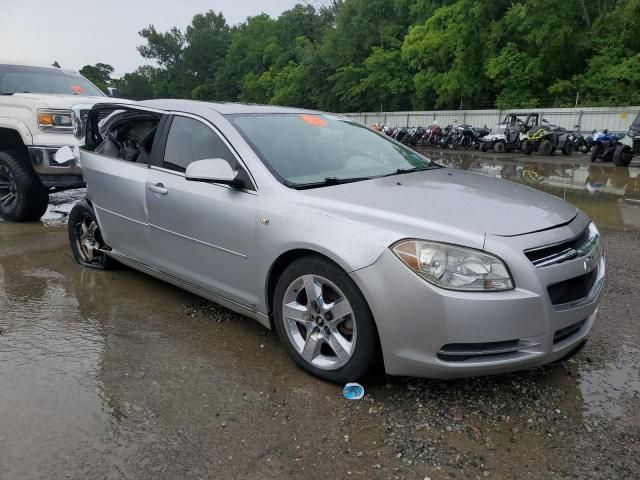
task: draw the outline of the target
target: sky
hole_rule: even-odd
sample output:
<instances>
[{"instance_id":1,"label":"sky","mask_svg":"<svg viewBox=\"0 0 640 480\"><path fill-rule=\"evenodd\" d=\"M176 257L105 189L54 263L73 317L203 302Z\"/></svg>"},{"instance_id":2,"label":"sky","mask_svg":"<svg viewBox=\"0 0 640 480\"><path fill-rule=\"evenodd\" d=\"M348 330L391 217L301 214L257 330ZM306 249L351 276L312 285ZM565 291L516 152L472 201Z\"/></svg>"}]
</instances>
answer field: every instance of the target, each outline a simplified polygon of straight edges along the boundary
<instances>
[{"instance_id":1,"label":"sky","mask_svg":"<svg viewBox=\"0 0 640 480\"><path fill-rule=\"evenodd\" d=\"M89 0L0 0L0 62L9 60L48 65L57 60L62 67L77 70L88 64L105 63L113 66L117 75L128 73L149 61L141 57L136 48L143 41L137 32L152 23L160 31L166 31L175 26L184 31L194 15L212 9L223 14L230 25L242 22L249 16L265 13L276 16L298 3L316 3L299 0Z\"/></svg>"}]
</instances>

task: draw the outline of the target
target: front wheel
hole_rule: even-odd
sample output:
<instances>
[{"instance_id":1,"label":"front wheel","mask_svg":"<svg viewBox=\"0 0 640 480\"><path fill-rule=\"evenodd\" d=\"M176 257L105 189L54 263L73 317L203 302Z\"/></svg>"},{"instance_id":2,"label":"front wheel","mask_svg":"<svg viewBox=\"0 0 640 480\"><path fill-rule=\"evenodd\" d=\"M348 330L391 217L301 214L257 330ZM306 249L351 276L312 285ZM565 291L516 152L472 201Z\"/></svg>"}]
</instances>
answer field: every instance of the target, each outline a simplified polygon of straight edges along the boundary
<instances>
[{"instance_id":1,"label":"front wheel","mask_svg":"<svg viewBox=\"0 0 640 480\"><path fill-rule=\"evenodd\" d=\"M565 141L565 142L561 150L563 155L568 156L572 154L573 152L573 144L569 141Z\"/></svg>"},{"instance_id":2,"label":"front wheel","mask_svg":"<svg viewBox=\"0 0 640 480\"><path fill-rule=\"evenodd\" d=\"M632 160L633 154L631 149L627 146L623 145L618 145L613 155L613 161L616 166L628 166Z\"/></svg>"},{"instance_id":3,"label":"front wheel","mask_svg":"<svg viewBox=\"0 0 640 480\"><path fill-rule=\"evenodd\" d=\"M32 168L23 161L17 153L11 152L0 152L0 216L7 220L21 222L38 220L45 212L48 206L48 192Z\"/></svg>"},{"instance_id":4,"label":"front wheel","mask_svg":"<svg viewBox=\"0 0 640 480\"><path fill-rule=\"evenodd\" d=\"M287 267L279 279L274 294L274 319L276 330L289 355L296 364L313 375L337 383L343 383L357 380L370 370L379 356L379 342L373 317L362 294L351 278L335 264L321 257L310 256L297 260Z\"/></svg>"},{"instance_id":5,"label":"front wheel","mask_svg":"<svg viewBox=\"0 0 640 480\"><path fill-rule=\"evenodd\" d=\"M591 162L595 162L599 159L602 154L603 148L601 144L596 144L592 146L592 148L590 156Z\"/></svg>"},{"instance_id":6,"label":"front wheel","mask_svg":"<svg viewBox=\"0 0 640 480\"><path fill-rule=\"evenodd\" d=\"M549 156L553 154L554 147L553 146L552 142L548 139L544 139L540 144L539 150L540 154L541 154L545 156Z\"/></svg>"},{"instance_id":7,"label":"front wheel","mask_svg":"<svg viewBox=\"0 0 640 480\"><path fill-rule=\"evenodd\" d=\"M506 149L505 143L503 141L499 141L494 144L494 151L497 153L504 153Z\"/></svg>"},{"instance_id":8,"label":"front wheel","mask_svg":"<svg viewBox=\"0 0 640 480\"><path fill-rule=\"evenodd\" d=\"M79 264L90 268L99 269L109 269L113 267L114 261L105 254L106 246L103 240L93 207L84 199L72 208L68 218L68 234L70 245L74 259Z\"/></svg>"},{"instance_id":9,"label":"front wheel","mask_svg":"<svg viewBox=\"0 0 640 480\"><path fill-rule=\"evenodd\" d=\"M520 148L523 153L527 155L531 155L533 153L534 149L534 145L528 140L523 140L523 141Z\"/></svg>"}]
</instances>

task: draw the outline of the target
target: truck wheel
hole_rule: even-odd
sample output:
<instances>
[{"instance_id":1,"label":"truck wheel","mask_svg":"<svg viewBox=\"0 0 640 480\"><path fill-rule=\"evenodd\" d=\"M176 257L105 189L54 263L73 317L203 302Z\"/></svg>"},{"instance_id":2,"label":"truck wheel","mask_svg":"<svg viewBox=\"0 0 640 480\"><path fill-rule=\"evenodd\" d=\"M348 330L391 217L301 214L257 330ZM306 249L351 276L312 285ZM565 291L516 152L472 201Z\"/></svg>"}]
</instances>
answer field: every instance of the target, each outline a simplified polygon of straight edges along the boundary
<instances>
[{"instance_id":1,"label":"truck wheel","mask_svg":"<svg viewBox=\"0 0 640 480\"><path fill-rule=\"evenodd\" d=\"M497 153L504 153L506 149L505 147L505 143L503 141L499 141L494 144L494 151Z\"/></svg>"},{"instance_id":2,"label":"truck wheel","mask_svg":"<svg viewBox=\"0 0 640 480\"><path fill-rule=\"evenodd\" d=\"M38 220L46 211L48 204L48 192L30 166L25 164L15 152L0 152L0 216L7 220L21 222Z\"/></svg>"},{"instance_id":3,"label":"truck wheel","mask_svg":"<svg viewBox=\"0 0 640 480\"><path fill-rule=\"evenodd\" d=\"M616 166L628 166L632 160L633 154L631 150L628 146L622 145L618 145L613 155L613 161Z\"/></svg>"},{"instance_id":4,"label":"truck wheel","mask_svg":"<svg viewBox=\"0 0 640 480\"><path fill-rule=\"evenodd\" d=\"M90 268L107 270L113 267L115 261L106 255L105 250L106 246L102 238L100 230L93 208L85 199L73 206L68 218L68 234L70 245L74 259L79 264Z\"/></svg>"},{"instance_id":5,"label":"truck wheel","mask_svg":"<svg viewBox=\"0 0 640 480\"><path fill-rule=\"evenodd\" d=\"M540 144L539 151L542 155L549 156L553 154L553 145L551 141L547 139L544 139Z\"/></svg>"}]
</instances>

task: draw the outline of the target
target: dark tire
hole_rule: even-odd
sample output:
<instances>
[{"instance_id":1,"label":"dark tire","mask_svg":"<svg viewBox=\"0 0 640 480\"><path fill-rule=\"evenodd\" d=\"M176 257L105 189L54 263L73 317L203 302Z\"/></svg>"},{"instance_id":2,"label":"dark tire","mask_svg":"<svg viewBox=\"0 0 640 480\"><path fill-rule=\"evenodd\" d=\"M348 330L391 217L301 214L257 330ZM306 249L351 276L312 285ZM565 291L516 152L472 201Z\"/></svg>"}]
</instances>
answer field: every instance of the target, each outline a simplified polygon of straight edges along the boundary
<instances>
[{"instance_id":1,"label":"dark tire","mask_svg":"<svg viewBox=\"0 0 640 480\"><path fill-rule=\"evenodd\" d=\"M568 156L572 154L573 152L573 144L569 141L565 141L565 142L561 150L563 155Z\"/></svg>"},{"instance_id":2,"label":"dark tire","mask_svg":"<svg viewBox=\"0 0 640 480\"><path fill-rule=\"evenodd\" d=\"M602 153L603 149L602 145L598 144L596 144L592 146L591 152L590 154L591 162L596 162L600 157Z\"/></svg>"},{"instance_id":3,"label":"dark tire","mask_svg":"<svg viewBox=\"0 0 640 480\"><path fill-rule=\"evenodd\" d=\"M488 148L488 146L487 142L481 142L479 148L480 151L482 152L486 152Z\"/></svg>"},{"instance_id":4,"label":"dark tire","mask_svg":"<svg viewBox=\"0 0 640 480\"><path fill-rule=\"evenodd\" d=\"M543 139L540 144L539 151L541 155L549 156L553 154L553 145L551 141L547 139Z\"/></svg>"},{"instance_id":5,"label":"dark tire","mask_svg":"<svg viewBox=\"0 0 640 480\"><path fill-rule=\"evenodd\" d=\"M615 150L613 157L613 161L616 166L620 166L625 167L629 165L631 161L633 156L633 152L628 146L622 145L618 145Z\"/></svg>"},{"instance_id":6,"label":"dark tire","mask_svg":"<svg viewBox=\"0 0 640 480\"><path fill-rule=\"evenodd\" d=\"M379 340L373 316L364 297L352 279L339 267L327 259L317 256L308 256L295 261L286 268L278 280L274 293L273 304L275 329L288 354L299 367L320 378L337 383L355 381L362 377L373 367L377 365L380 354ZM348 357L340 358L331 344L338 339L339 327L351 325L351 347ZM352 313L337 318L327 317L323 306L333 303L338 303L347 300ZM288 309L305 318L297 321L291 317L283 318L283 305L286 300L288 305L293 303L303 309L303 313L298 313L298 309ZM318 302L310 301L306 294L309 277L315 291L314 296L319 292ZM325 362L325 368L319 368L314 362ZM341 338L342 341L349 338L349 330ZM311 359L306 359L302 356L306 350ZM332 294L334 300L325 302ZM309 347L310 342L320 347ZM337 287L337 297L341 299L336 301L336 290L332 287ZM327 280L332 286L322 283ZM331 322L343 322L335 325ZM335 365L328 365L333 360Z\"/></svg>"},{"instance_id":7,"label":"dark tire","mask_svg":"<svg viewBox=\"0 0 640 480\"><path fill-rule=\"evenodd\" d=\"M74 259L78 264L86 267L103 270L107 270L113 268L116 262L103 252L107 248L102 238L100 230L93 207L85 200L82 200L72 208L68 218L68 236Z\"/></svg>"},{"instance_id":8,"label":"dark tire","mask_svg":"<svg viewBox=\"0 0 640 480\"><path fill-rule=\"evenodd\" d=\"M520 147L522 152L527 155L531 155L532 154L534 150L534 146L531 142L527 140L523 140Z\"/></svg>"},{"instance_id":9,"label":"dark tire","mask_svg":"<svg viewBox=\"0 0 640 480\"><path fill-rule=\"evenodd\" d=\"M497 141L494 145L494 151L497 153L504 153L506 149L505 143L502 141Z\"/></svg>"},{"instance_id":10,"label":"dark tire","mask_svg":"<svg viewBox=\"0 0 640 480\"><path fill-rule=\"evenodd\" d=\"M35 221L41 218L48 206L48 192L30 165L23 161L16 152L0 152L0 216L7 220L19 222Z\"/></svg>"}]
</instances>

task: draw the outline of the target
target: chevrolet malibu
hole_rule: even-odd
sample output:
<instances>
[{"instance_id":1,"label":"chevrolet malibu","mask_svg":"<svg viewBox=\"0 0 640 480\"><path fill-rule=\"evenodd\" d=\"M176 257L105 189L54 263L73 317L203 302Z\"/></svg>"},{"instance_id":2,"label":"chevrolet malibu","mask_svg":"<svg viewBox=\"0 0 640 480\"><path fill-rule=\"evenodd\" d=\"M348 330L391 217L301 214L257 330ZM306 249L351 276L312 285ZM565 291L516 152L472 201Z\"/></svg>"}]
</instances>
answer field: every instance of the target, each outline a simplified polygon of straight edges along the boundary
<instances>
[{"instance_id":1,"label":"chevrolet malibu","mask_svg":"<svg viewBox=\"0 0 640 480\"><path fill-rule=\"evenodd\" d=\"M581 348L595 319L605 272L604 254L598 231L583 212L561 199L513 183L442 167L396 142L348 118L314 111L275 107L168 100L158 100L122 105L96 105L88 115L80 163L87 186L87 198L74 207L69 217L69 239L76 262L87 267L108 268L114 260L191 291L275 329L289 356L302 368L319 377L336 382L355 381L381 360L387 374L443 378L491 374L529 368L567 357Z\"/></svg>"}]
</instances>

